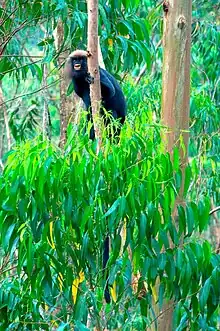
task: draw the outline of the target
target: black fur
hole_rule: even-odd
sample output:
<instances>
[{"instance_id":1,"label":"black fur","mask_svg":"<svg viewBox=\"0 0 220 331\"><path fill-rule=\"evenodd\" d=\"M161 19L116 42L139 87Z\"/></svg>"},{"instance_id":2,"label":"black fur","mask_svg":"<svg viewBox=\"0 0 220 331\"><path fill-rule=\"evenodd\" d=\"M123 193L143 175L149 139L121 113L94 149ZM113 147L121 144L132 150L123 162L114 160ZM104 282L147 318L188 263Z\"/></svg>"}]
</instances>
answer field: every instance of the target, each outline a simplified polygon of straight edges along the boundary
<instances>
[{"instance_id":1,"label":"black fur","mask_svg":"<svg viewBox=\"0 0 220 331\"><path fill-rule=\"evenodd\" d=\"M124 95L116 79L107 71L101 68L100 69L100 81L101 87L102 105L107 112L110 112L114 119L119 119L120 123L123 124L125 120L126 112L126 104ZM89 84L92 83L92 77L88 74L87 59L85 56L75 56L71 58L71 63L72 71L71 76L76 94L82 99L88 111L88 115L87 117L88 121L92 121L91 111L90 90ZM92 127L90 133L90 138L94 140L95 136L94 127ZM119 136L120 132L120 128L114 128L114 136ZM104 123L106 127L110 122L108 117L104 117ZM81 68L77 70L74 67L78 65ZM104 115L104 111L101 109L101 115Z\"/></svg>"},{"instance_id":2,"label":"black fur","mask_svg":"<svg viewBox=\"0 0 220 331\"><path fill-rule=\"evenodd\" d=\"M106 267L109 257L109 236L107 236L104 242L103 249L103 271L105 276L106 274L106 283L104 293L104 295L106 303L110 303L111 300L110 295L108 283L108 272L106 269L105 271Z\"/></svg>"},{"instance_id":3,"label":"black fur","mask_svg":"<svg viewBox=\"0 0 220 331\"><path fill-rule=\"evenodd\" d=\"M116 79L107 71L99 67L100 73L101 94L102 98L102 105L106 111L110 113L114 119L118 119L121 125L124 123L126 115L126 103L124 95ZM89 75L88 71L87 62L87 57L82 55L75 56L70 56L69 71L69 75L73 81L74 87L76 93L83 101L88 111L87 120L92 122L91 102L90 97L90 87L89 85L93 82L93 78ZM109 237L107 236L104 242L103 253L103 267L104 273L106 280L106 284L104 292L104 296L107 303L111 301L108 282L108 271L104 269L106 269L107 262L109 258ZM104 116L104 123L106 127L110 122L109 117L105 117L103 109L101 109L101 115ZM114 133L114 137L118 137L120 134L120 126L115 127L113 126ZM95 137L94 127L92 125L90 132L90 139L94 139ZM73 67L78 66L78 71Z\"/></svg>"}]
</instances>

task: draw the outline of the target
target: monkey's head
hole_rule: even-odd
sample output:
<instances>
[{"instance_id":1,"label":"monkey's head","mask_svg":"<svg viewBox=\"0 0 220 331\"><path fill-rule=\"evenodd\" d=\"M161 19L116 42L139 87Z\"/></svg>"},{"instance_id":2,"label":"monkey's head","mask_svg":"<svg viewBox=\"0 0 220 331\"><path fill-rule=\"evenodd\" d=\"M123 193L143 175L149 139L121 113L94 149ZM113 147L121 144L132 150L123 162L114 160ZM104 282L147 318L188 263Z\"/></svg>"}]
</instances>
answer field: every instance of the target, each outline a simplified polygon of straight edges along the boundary
<instances>
[{"instance_id":1,"label":"monkey's head","mask_svg":"<svg viewBox=\"0 0 220 331\"><path fill-rule=\"evenodd\" d=\"M74 78L78 78L82 77L86 75L88 71L87 62L87 57L88 55L86 51L82 50L76 50L70 54L66 62L65 70L67 75L70 79Z\"/></svg>"}]
</instances>

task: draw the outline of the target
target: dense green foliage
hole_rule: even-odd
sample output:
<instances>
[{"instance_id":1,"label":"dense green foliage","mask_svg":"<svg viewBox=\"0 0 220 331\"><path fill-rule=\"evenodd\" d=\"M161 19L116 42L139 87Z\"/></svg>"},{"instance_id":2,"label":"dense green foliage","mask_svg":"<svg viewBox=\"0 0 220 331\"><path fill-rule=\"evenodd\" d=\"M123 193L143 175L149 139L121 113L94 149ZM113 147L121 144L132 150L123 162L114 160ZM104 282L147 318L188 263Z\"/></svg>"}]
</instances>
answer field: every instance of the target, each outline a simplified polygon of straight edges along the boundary
<instances>
[{"instance_id":1,"label":"dense green foliage","mask_svg":"<svg viewBox=\"0 0 220 331\"><path fill-rule=\"evenodd\" d=\"M191 237L195 231L203 231L209 220L210 200L204 197L198 205L191 201L187 202L186 211L179 205L178 210L178 218L179 230L173 223L171 213L180 185L182 176L179 166L178 150L175 151L174 165L171 164L169 154L162 154L160 144L154 148L157 139L153 131L137 124L138 134L126 127L120 146L111 146L107 143L102 153L96 156L94 146L85 139L78 139L66 147L65 156L54 147L43 142L23 144L8 156L8 163L0 183L0 198L2 202L0 216L2 248L13 264L10 276L1 280L2 309L6 305L7 310L1 310L2 325L14 327L23 331L25 326L30 329L34 320L34 330L41 329L48 330L53 321L67 330L73 329L73 324L81 329L85 328L88 315L92 320L89 327L98 325L126 330L141 330L154 321L152 290L157 279L161 280L158 299L160 306L165 298L173 298L177 304L176 324L181 331L185 323L190 323L190 330L196 330L203 325L210 331L216 325L212 317L217 305L220 293L218 283L220 258L212 252L209 242ZM116 280L116 300L110 307L103 305L102 249L103 239L108 232L111 239L111 254L108 266L110 271L109 280L111 286ZM80 285L75 305L72 285L82 270L85 278ZM184 189L186 197L189 186L194 176L191 168L187 166ZM137 292L132 290L132 275L141 274L137 286ZM126 236L123 242L122 233L124 224ZM106 314L106 320L101 320L103 310ZM182 309L188 314L181 314ZM184 241L180 240L184 234Z\"/></svg>"}]
</instances>

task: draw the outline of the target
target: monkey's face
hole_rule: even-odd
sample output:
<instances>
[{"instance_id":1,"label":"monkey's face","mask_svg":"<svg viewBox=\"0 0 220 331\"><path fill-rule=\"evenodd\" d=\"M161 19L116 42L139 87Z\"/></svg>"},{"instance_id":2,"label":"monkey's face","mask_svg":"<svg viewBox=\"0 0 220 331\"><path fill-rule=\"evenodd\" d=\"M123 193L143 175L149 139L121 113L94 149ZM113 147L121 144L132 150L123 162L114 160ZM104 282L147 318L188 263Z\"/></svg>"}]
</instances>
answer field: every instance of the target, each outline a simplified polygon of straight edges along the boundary
<instances>
[{"instance_id":1,"label":"monkey's face","mask_svg":"<svg viewBox=\"0 0 220 331\"><path fill-rule=\"evenodd\" d=\"M73 77L77 77L84 76L88 71L87 63L87 59L86 57L82 57L78 56L80 57L73 57L72 60L72 71Z\"/></svg>"}]
</instances>

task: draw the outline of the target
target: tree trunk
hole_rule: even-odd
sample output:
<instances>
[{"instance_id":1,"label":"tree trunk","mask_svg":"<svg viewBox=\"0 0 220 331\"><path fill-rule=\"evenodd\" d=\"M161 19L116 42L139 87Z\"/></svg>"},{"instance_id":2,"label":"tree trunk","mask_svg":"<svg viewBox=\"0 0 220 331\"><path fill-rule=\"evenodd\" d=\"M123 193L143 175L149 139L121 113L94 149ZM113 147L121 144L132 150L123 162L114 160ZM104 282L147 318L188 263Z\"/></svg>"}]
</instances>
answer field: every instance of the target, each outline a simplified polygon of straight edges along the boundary
<instances>
[{"instance_id":1,"label":"tree trunk","mask_svg":"<svg viewBox=\"0 0 220 331\"><path fill-rule=\"evenodd\" d=\"M10 130L8 122L7 109L5 104L4 103L4 99L2 87L2 80L0 83L0 104L2 104L2 106L0 108L0 161L1 161L4 151L5 150L10 150L11 146L11 139ZM6 8L6 1L4 0L0 0L0 7L4 9ZM2 54L4 50L4 46L3 44L4 40L4 36L0 41L0 44L2 44L2 46L0 50L0 54ZM4 142L5 144L5 138L4 140L5 134L3 133L6 133L7 144L7 148L5 149ZM3 11L2 16L0 19L0 24L3 19L4 19L5 11Z\"/></svg>"},{"instance_id":2,"label":"tree trunk","mask_svg":"<svg viewBox=\"0 0 220 331\"><path fill-rule=\"evenodd\" d=\"M58 61L60 68L59 74L60 76L60 146L62 147L65 145L67 136L67 127L70 122L74 123L76 118L76 100L75 102L76 96L71 95L67 97L66 93L68 88L69 82L65 77L63 64L63 60L62 59L63 57L66 58L68 57L67 51L62 53L62 58L59 56ZM64 31L63 24L61 20L59 20L55 34L56 45L58 52L62 48L64 40Z\"/></svg>"},{"instance_id":3,"label":"tree trunk","mask_svg":"<svg viewBox=\"0 0 220 331\"><path fill-rule=\"evenodd\" d=\"M88 12L88 70L90 74L94 79L94 80L90 86L90 94L91 102L92 114L94 125L95 135L97 139L98 137L99 142L98 151L101 143L101 129L100 131L101 124L100 117L99 113L100 109L101 94L100 81L99 67L98 58L98 48L99 43L98 38L98 0L88 0L87 8Z\"/></svg>"},{"instance_id":4,"label":"tree trunk","mask_svg":"<svg viewBox=\"0 0 220 331\"><path fill-rule=\"evenodd\" d=\"M181 148L181 157L184 164L187 162L187 151L189 135L189 111L190 89L190 59L191 37L191 24L192 2L191 0L171 0L166 2L168 3L167 7L164 7L165 12L164 17L164 31L163 42L164 46L163 69L162 108L162 123L168 127L167 140L167 148L170 153L172 153L173 147L176 146L181 147L180 141L184 142L186 152L184 152L184 148Z\"/></svg>"},{"instance_id":5,"label":"tree trunk","mask_svg":"<svg viewBox=\"0 0 220 331\"><path fill-rule=\"evenodd\" d=\"M167 127L167 131L164 137L167 151L172 155L174 146L178 146L180 153L180 161L184 185L184 177L185 167L188 161L188 156L187 152L188 148L189 132L189 115L190 93L190 60L191 38L191 26L192 4L192 0L172 0L164 2L163 6L164 10L164 33L163 38L164 54L163 58L162 99L162 123ZM157 316L157 329L155 324L150 330L167 331L173 331L173 301L164 302L164 304L160 312L156 306L155 313ZM185 204L181 192L177 199L176 204ZM173 217L175 217L176 211L176 207L173 212Z\"/></svg>"}]
</instances>

